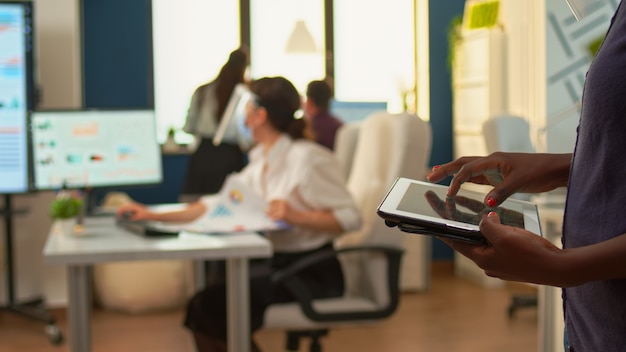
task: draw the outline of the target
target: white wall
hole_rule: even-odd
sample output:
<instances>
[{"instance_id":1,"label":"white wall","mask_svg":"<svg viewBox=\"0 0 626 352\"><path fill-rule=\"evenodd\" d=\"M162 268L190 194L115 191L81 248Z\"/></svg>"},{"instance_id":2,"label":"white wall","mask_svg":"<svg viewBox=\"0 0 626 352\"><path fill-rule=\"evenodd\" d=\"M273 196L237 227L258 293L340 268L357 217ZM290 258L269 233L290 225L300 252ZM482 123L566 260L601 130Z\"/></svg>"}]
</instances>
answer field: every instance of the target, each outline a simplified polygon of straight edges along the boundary
<instances>
[{"instance_id":1,"label":"white wall","mask_svg":"<svg viewBox=\"0 0 626 352\"><path fill-rule=\"evenodd\" d=\"M82 100L81 85L80 50L78 0L34 0L35 58L38 69L37 79L43 91L43 99L40 109L79 108ZM66 303L66 284L64 267L43 264L42 252L51 224L47 211L49 205L54 196L53 192L39 192L33 194L12 196L13 209L27 211L13 217L14 258L18 300L22 300L43 294L50 306L60 306ZM5 305L7 301L6 288L6 269L4 227L4 223L0 232L3 238L0 242L0 302Z\"/></svg>"},{"instance_id":2,"label":"white wall","mask_svg":"<svg viewBox=\"0 0 626 352\"><path fill-rule=\"evenodd\" d=\"M529 0L525 1L509 0L503 0L501 4L501 18L507 38L507 69L508 113L528 118L532 131L536 131L545 124L546 95L545 74L546 69L545 32L544 7L544 0ZM537 135L533 132L532 140L537 145Z\"/></svg>"},{"instance_id":3,"label":"white wall","mask_svg":"<svg viewBox=\"0 0 626 352\"><path fill-rule=\"evenodd\" d=\"M80 41L80 28L78 0L34 0L34 13L36 60L36 64L38 68L38 79L43 92L43 98L40 109L71 108L81 107L82 95L82 89Z\"/></svg>"}]
</instances>

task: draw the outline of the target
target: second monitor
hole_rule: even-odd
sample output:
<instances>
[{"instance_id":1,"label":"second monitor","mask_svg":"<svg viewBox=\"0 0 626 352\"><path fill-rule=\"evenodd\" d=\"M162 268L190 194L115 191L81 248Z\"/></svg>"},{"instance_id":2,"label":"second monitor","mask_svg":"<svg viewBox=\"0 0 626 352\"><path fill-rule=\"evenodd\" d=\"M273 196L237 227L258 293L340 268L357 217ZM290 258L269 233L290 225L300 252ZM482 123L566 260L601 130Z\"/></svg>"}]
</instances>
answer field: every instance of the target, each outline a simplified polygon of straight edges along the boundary
<instances>
[{"instance_id":1,"label":"second monitor","mask_svg":"<svg viewBox=\"0 0 626 352\"><path fill-rule=\"evenodd\" d=\"M59 189L65 184L68 188L88 188L118 186L158 184L162 182L162 169L160 148L156 138L156 124L154 110L77 110L75 111L51 111L33 112L31 118L31 131L33 170L33 188L40 190Z\"/></svg>"}]
</instances>

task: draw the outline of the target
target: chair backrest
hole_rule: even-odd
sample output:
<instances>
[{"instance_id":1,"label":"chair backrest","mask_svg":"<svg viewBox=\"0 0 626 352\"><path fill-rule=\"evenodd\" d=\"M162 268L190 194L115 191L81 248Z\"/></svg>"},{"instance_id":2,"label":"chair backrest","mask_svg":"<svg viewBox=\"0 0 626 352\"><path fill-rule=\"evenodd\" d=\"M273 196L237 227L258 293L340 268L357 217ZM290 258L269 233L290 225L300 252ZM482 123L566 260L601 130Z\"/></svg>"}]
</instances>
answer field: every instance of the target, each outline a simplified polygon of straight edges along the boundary
<instances>
[{"instance_id":1,"label":"chair backrest","mask_svg":"<svg viewBox=\"0 0 626 352\"><path fill-rule=\"evenodd\" d=\"M536 151L530 139L530 130L528 122L523 118L518 116L502 115L492 117L484 122L482 128L487 152L492 153L497 151L510 152L526 152L531 153Z\"/></svg>"},{"instance_id":2,"label":"chair backrest","mask_svg":"<svg viewBox=\"0 0 626 352\"><path fill-rule=\"evenodd\" d=\"M359 120L354 122L348 122L343 124L337 131L335 137L334 152L339 162L346 181L349 177L350 173L360 130L361 123Z\"/></svg>"},{"instance_id":3,"label":"chair backrest","mask_svg":"<svg viewBox=\"0 0 626 352\"><path fill-rule=\"evenodd\" d=\"M379 112L371 115L362 122L347 185L356 202L361 209L363 224L359 230L345 234L336 240L336 247L341 248L349 246L380 245L402 248L405 235L396 228L388 228L377 214L376 210L389 188L397 177L404 177L416 179L424 179L431 150L431 129L429 124L413 114L404 113L394 114ZM346 255L341 259L346 281L346 294L365 297L383 306L389 299L386 284L387 275L385 258L381 255L359 253Z\"/></svg>"}]
</instances>

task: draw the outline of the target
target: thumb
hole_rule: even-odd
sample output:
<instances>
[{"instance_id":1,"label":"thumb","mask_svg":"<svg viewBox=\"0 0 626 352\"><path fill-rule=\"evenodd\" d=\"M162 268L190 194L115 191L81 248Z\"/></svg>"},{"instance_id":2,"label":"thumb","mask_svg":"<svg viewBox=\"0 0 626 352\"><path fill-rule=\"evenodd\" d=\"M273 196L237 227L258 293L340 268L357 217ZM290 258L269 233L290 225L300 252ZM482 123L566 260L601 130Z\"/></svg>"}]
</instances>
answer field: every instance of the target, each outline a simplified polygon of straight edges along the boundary
<instances>
[{"instance_id":1,"label":"thumb","mask_svg":"<svg viewBox=\"0 0 626 352\"><path fill-rule=\"evenodd\" d=\"M482 219L479 225L479 230L488 241L489 243L493 243L499 232L498 228L501 224L499 215L495 212L488 212L488 215Z\"/></svg>"}]
</instances>

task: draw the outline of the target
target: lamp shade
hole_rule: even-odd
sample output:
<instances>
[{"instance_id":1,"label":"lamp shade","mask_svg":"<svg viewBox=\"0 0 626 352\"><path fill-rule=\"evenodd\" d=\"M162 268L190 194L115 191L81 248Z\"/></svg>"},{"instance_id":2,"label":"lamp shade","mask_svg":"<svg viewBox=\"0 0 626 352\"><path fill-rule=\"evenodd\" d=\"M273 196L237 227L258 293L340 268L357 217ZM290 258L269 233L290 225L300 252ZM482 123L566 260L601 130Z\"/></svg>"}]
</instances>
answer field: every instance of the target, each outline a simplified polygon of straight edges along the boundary
<instances>
[{"instance_id":1,"label":"lamp shade","mask_svg":"<svg viewBox=\"0 0 626 352\"><path fill-rule=\"evenodd\" d=\"M298 20L295 24L294 28L289 37L286 45L285 52L292 54L306 54L315 53L317 49L314 39L303 20Z\"/></svg>"}]
</instances>

